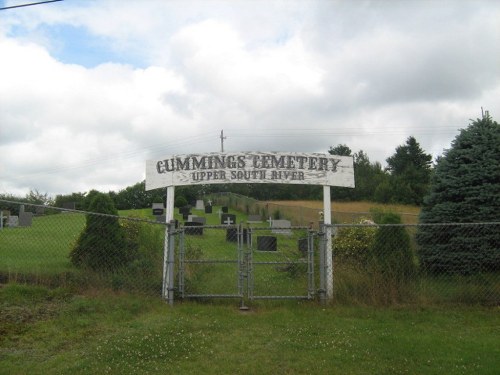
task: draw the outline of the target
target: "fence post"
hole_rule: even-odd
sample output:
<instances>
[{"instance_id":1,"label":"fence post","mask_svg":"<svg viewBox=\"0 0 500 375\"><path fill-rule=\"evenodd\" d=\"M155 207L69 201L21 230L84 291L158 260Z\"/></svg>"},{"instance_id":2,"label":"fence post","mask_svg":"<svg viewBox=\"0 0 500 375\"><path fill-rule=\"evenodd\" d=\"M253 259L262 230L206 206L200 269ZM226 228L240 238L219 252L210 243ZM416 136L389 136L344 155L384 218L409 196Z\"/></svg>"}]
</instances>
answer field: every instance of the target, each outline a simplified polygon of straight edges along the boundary
<instances>
[{"instance_id":1,"label":"fence post","mask_svg":"<svg viewBox=\"0 0 500 375\"><path fill-rule=\"evenodd\" d=\"M308 231L308 247L307 251L308 261L308 297L309 299L313 298L315 292L314 273L314 232L312 229L312 222L311 227Z\"/></svg>"},{"instance_id":2,"label":"fence post","mask_svg":"<svg viewBox=\"0 0 500 375\"><path fill-rule=\"evenodd\" d=\"M324 230L324 226L322 223L320 226L320 232L318 233L319 239L319 252L320 260L319 264L320 278L320 284L318 293L319 293L320 300L322 304L326 304L326 261L325 257L326 247L326 239Z\"/></svg>"},{"instance_id":3,"label":"fence post","mask_svg":"<svg viewBox=\"0 0 500 375\"><path fill-rule=\"evenodd\" d=\"M331 195L330 186L323 186L323 194L324 228L323 232L325 233L325 267L327 268L326 279L326 295L328 299L333 300L333 267L332 244L332 230L331 223L332 225L331 214Z\"/></svg>"},{"instance_id":4,"label":"fence post","mask_svg":"<svg viewBox=\"0 0 500 375\"><path fill-rule=\"evenodd\" d=\"M167 287L168 302L171 307L174 303L174 276L175 268L174 270L175 254L175 238L173 234L175 230L175 222L173 219L168 225L168 231L169 235L168 242L168 259L167 263L168 273L168 289Z\"/></svg>"},{"instance_id":5,"label":"fence post","mask_svg":"<svg viewBox=\"0 0 500 375\"><path fill-rule=\"evenodd\" d=\"M169 224L174 218L174 202L175 188L176 187L172 186L167 187L166 208L166 221L167 225L165 229L164 251L163 258L163 280L162 295L164 299L168 299L168 291L170 288L170 280L171 278L169 274L170 268L168 267L169 255L168 248L169 250L169 235L170 231Z\"/></svg>"}]
</instances>

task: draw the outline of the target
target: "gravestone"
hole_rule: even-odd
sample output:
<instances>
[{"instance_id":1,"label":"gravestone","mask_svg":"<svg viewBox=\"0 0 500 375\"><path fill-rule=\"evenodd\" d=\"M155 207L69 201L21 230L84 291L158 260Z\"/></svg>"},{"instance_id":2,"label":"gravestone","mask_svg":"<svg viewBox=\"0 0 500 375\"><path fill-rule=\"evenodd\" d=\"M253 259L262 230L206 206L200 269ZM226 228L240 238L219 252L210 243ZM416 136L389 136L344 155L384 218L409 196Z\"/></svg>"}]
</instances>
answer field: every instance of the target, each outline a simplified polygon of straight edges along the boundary
<instances>
[{"instance_id":1,"label":"gravestone","mask_svg":"<svg viewBox=\"0 0 500 375\"><path fill-rule=\"evenodd\" d=\"M31 212L22 212L24 213L20 213L19 218L19 223L18 223L20 227L28 227L32 226L32 221L33 213Z\"/></svg>"},{"instance_id":2,"label":"gravestone","mask_svg":"<svg viewBox=\"0 0 500 375\"><path fill-rule=\"evenodd\" d=\"M185 234L188 235L203 235L203 225L202 223L194 222L185 222L184 225Z\"/></svg>"},{"instance_id":3,"label":"gravestone","mask_svg":"<svg viewBox=\"0 0 500 375\"><path fill-rule=\"evenodd\" d=\"M261 217L260 215L249 215L248 218L247 222L250 223L260 223L262 222Z\"/></svg>"},{"instance_id":4,"label":"gravestone","mask_svg":"<svg viewBox=\"0 0 500 375\"><path fill-rule=\"evenodd\" d=\"M228 213L228 207L226 206L222 206L221 209L222 209L222 213Z\"/></svg>"},{"instance_id":5,"label":"gravestone","mask_svg":"<svg viewBox=\"0 0 500 375\"><path fill-rule=\"evenodd\" d=\"M212 212L212 207L211 205L207 205L206 207L205 205L205 214L211 214Z\"/></svg>"},{"instance_id":6,"label":"gravestone","mask_svg":"<svg viewBox=\"0 0 500 375\"><path fill-rule=\"evenodd\" d=\"M62 208L70 210L75 210L76 208L76 202L65 202L62 204Z\"/></svg>"},{"instance_id":7,"label":"gravestone","mask_svg":"<svg viewBox=\"0 0 500 375\"><path fill-rule=\"evenodd\" d=\"M184 207L179 207L179 214L184 215L186 214L187 215L191 214L190 209L191 211L191 207L189 206L182 206Z\"/></svg>"},{"instance_id":8,"label":"gravestone","mask_svg":"<svg viewBox=\"0 0 500 375\"><path fill-rule=\"evenodd\" d=\"M45 214L45 208L43 207L37 206L35 209L35 215L40 216Z\"/></svg>"},{"instance_id":9,"label":"gravestone","mask_svg":"<svg viewBox=\"0 0 500 375\"><path fill-rule=\"evenodd\" d=\"M277 251L277 237L273 236L257 236L257 250L262 251Z\"/></svg>"},{"instance_id":10,"label":"gravestone","mask_svg":"<svg viewBox=\"0 0 500 375\"><path fill-rule=\"evenodd\" d=\"M227 228L226 231L226 241L229 242L237 242L238 240L238 228ZM248 241L248 229L244 228L243 229L243 242L245 245Z\"/></svg>"},{"instance_id":11,"label":"gravestone","mask_svg":"<svg viewBox=\"0 0 500 375\"><path fill-rule=\"evenodd\" d=\"M272 233L277 234L291 235L292 234L291 229L291 222L288 220L273 220L271 224L272 232Z\"/></svg>"},{"instance_id":12,"label":"gravestone","mask_svg":"<svg viewBox=\"0 0 500 375\"><path fill-rule=\"evenodd\" d=\"M10 211L6 210L0 210L0 229L7 225L6 224L10 215Z\"/></svg>"},{"instance_id":13,"label":"gravestone","mask_svg":"<svg viewBox=\"0 0 500 375\"><path fill-rule=\"evenodd\" d=\"M232 214L223 213L221 216L221 224L226 225L232 225L236 224L236 215Z\"/></svg>"},{"instance_id":14,"label":"gravestone","mask_svg":"<svg viewBox=\"0 0 500 375\"><path fill-rule=\"evenodd\" d=\"M200 223L204 225L206 224L206 219L205 217L201 217L195 216L192 218L192 222L196 222Z\"/></svg>"},{"instance_id":15,"label":"gravestone","mask_svg":"<svg viewBox=\"0 0 500 375\"><path fill-rule=\"evenodd\" d=\"M152 211L154 216L160 216L164 214L164 207L163 203L152 203Z\"/></svg>"},{"instance_id":16,"label":"gravestone","mask_svg":"<svg viewBox=\"0 0 500 375\"><path fill-rule=\"evenodd\" d=\"M300 253L301 253L303 257L306 257L308 252L308 239L306 238L302 238L298 239L298 249Z\"/></svg>"},{"instance_id":17,"label":"gravestone","mask_svg":"<svg viewBox=\"0 0 500 375\"><path fill-rule=\"evenodd\" d=\"M204 202L203 200L198 200L197 199L195 208L198 210L204 210L205 207Z\"/></svg>"},{"instance_id":18,"label":"gravestone","mask_svg":"<svg viewBox=\"0 0 500 375\"><path fill-rule=\"evenodd\" d=\"M192 220L198 216L196 215L188 215L188 219L187 220L188 222L192 222L195 220Z\"/></svg>"},{"instance_id":19,"label":"gravestone","mask_svg":"<svg viewBox=\"0 0 500 375\"><path fill-rule=\"evenodd\" d=\"M7 226L10 227L18 227L19 221L19 220L18 216L14 215L10 215L7 220Z\"/></svg>"}]
</instances>

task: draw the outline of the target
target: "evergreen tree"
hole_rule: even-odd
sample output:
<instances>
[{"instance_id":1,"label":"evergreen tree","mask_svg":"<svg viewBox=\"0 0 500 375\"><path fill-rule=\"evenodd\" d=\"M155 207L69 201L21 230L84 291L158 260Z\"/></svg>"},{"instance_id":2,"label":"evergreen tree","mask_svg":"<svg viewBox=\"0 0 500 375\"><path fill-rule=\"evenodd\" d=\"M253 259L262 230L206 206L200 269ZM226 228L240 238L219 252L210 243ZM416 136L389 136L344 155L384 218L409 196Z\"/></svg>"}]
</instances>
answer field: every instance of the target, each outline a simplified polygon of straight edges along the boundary
<instances>
[{"instance_id":1,"label":"evergreen tree","mask_svg":"<svg viewBox=\"0 0 500 375\"><path fill-rule=\"evenodd\" d=\"M432 156L424 152L414 137L410 136L407 140L405 145L398 146L394 155L386 159L388 165L387 169L391 174L390 182L392 197L392 201L409 204L422 204L423 198L427 192L431 174L431 164Z\"/></svg>"},{"instance_id":2,"label":"evergreen tree","mask_svg":"<svg viewBox=\"0 0 500 375\"><path fill-rule=\"evenodd\" d=\"M127 245L124 234L117 217L96 215L88 214L86 218L86 225L70 254L71 263L79 267L87 267L94 270L109 271L116 269L125 264L132 259L131 250ZM117 215L117 211L111 198L106 194L94 192L92 200L87 209L92 212L110 215Z\"/></svg>"},{"instance_id":3,"label":"evergreen tree","mask_svg":"<svg viewBox=\"0 0 500 375\"><path fill-rule=\"evenodd\" d=\"M432 178L430 192L425 198L420 217L420 223L463 223L500 221L500 128L498 123L487 116L473 122L454 139L451 149L445 151L443 156L438 158L434 174ZM442 271L464 273L470 273L485 270L495 271L500 269L500 253L498 249L500 234L496 228L482 227L464 233L464 227L446 227L446 236L442 235L443 227L421 226L416 236L420 246L419 257L424 268L437 273Z\"/></svg>"}]
</instances>

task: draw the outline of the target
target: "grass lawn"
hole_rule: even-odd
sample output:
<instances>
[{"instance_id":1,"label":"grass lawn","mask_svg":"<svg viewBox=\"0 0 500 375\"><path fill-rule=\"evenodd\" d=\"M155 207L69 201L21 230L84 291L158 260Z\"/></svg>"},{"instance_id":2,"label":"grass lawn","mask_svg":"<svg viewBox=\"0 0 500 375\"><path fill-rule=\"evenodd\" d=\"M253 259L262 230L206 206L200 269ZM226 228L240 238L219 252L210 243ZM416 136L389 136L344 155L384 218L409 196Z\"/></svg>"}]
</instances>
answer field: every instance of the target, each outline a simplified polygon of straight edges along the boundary
<instances>
[{"instance_id":1,"label":"grass lawn","mask_svg":"<svg viewBox=\"0 0 500 375\"><path fill-rule=\"evenodd\" d=\"M123 374L127 373L144 374L397 374L496 374L500 365L500 316L498 308L465 307L433 308L414 308L324 307L309 303L282 303L278 305L261 304L242 314L234 304L217 304L183 303L171 308L159 299L107 293L75 295L59 289L8 284L0 288L0 374Z\"/></svg>"},{"instance_id":2,"label":"grass lawn","mask_svg":"<svg viewBox=\"0 0 500 375\"><path fill-rule=\"evenodd\" d=\"M85 216L77 213L65 213L33 218L33 223L31 227L6 228L0 231L0 272L13 274L18 273L28 273L40 275L52 275L69 270L71 266L68 255L71 247L84 227L85 223Z\"/></svg>"}]
</instances>

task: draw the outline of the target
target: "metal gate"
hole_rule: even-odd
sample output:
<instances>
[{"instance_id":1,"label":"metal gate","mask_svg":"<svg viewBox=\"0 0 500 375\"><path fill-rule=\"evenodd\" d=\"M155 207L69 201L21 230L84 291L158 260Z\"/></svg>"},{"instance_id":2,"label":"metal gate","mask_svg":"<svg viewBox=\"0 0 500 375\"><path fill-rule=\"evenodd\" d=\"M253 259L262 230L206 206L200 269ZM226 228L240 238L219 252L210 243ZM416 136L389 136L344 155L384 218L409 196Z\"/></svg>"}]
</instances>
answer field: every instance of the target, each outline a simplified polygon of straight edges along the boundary
<instances>
[{"instance_id":1,"label":"metal gate","mask_svg":"<svg viewBox=\"0 0 500 375\"><path fill-rule=\"evenodd\" d=\"M181 298L239 298L242 302L246 299L250 300L263 299L312 299L315 295L315 253L317 249L315 238L317 233L304 227L284 228L255 228L231 225L233 226L207 226L185 227L176 231L175 252L177 259L177 280L176 295Z\"/></svg>"}]
</instances>

